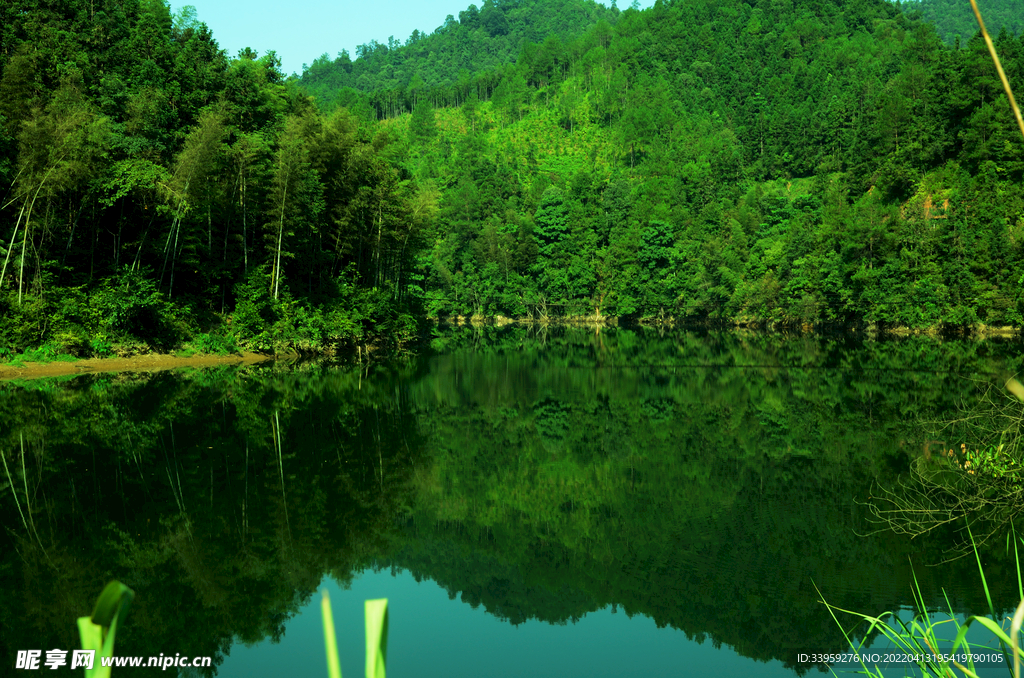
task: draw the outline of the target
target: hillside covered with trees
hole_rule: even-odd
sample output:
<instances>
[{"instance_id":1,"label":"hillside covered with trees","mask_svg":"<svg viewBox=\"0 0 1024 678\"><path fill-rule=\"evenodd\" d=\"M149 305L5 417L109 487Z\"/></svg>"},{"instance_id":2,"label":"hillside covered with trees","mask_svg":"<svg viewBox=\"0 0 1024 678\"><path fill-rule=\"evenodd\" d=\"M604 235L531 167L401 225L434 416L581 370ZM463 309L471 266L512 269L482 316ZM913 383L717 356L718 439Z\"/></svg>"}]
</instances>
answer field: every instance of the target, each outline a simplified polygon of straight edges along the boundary
<instances>
[{"instance_id":1,"label":"hillside covered with trees","mask_svg":"<svg viewBox=\"0 0 1024 678\"><path fill-rule=\"evenodd\" d=\"M925 20L934 24L938 33L951 46L959 39L964 44L978 31L977 21L969 2L959 2L955 0L910 0L900 3L900 7L905 11L919 10ZM986 0L979 4L987 28L994 36L1005 30L1019 37L1024 30L1024 8L1018 0Z\"/></svg>"},{"instance_id":2,"label":"hillside covered with trees","mask_svg":"<svg viewBox=\"0 0 1024 678\"><path fill-rule=\"evenodd\" d=\"M298 80L283 78L275 54L227 56L191 10L172 15L164 0L107 0L50 4L19 0L0 6L0 316L0 352L36 347L79 355L167 348L191 342L202 350L234 347L328 351L373 337L403 340L417 334L420 319L450 315L587 316L740 323L875 323L916 326L1022 323L1024 259L1024 148L984 45L975 37L955 51L915 12L906 15L885 1L813 2L802 0L659 2L649 10L605 8L589 2L493 2L403 46L370 46L350 66L318 61ZM1024 81L1024 41L1005 32L996 41L1012 84Z\"/></svg>"},{"instance_id":3,"label":"hillside covered with trees","mask_svg":"<svg viewBox=\"0 0 1024 678\"><path fill-rule=\"evenodd\" d=\"M514 63L525 43L540 43L547 39L562 39L575 37L600 21L614 21L619 11L590 0L566 2L558 0L486 0L480 8L472 4L456 18L449 14L442 25L429 35L415 30L404 43L392 37L387 44L371 41L357 47L355 60L343 49L333 61L326 53L303 70L302 84L327 108L356 102L355 90L366 92L384 92L403 87L414 100L428 92L433 105L458 105L464 97L473 73ZM398 101L383 99L379 105L397 105Z\"/></svg>"},{"instance_id":4,"label":"hillside covered with trees","mask_svg":"<svg viewBox=\"0 0 1024 678\"><path fill-rule=\"evenodd\" d=\"M875 322L916 326L1020 323L1022 141L982 41L975 37L959 51L943 44L932 25L885 2L847 3L763 2L756 5L724 0L717 2L659 2L649 11L626 10L573 39L527 43L514 64L480 72L463 84L461 107L433 108L429 90L400 88L366 94L361 105L407 143L407 165L423 186L433 185L441 196L439 216L426 236L419 285L432 313L612 315L754 322ZM1021 82L1021 40L1004 33L997 40L1011 82Z\"/></svg>"}]
</instances>

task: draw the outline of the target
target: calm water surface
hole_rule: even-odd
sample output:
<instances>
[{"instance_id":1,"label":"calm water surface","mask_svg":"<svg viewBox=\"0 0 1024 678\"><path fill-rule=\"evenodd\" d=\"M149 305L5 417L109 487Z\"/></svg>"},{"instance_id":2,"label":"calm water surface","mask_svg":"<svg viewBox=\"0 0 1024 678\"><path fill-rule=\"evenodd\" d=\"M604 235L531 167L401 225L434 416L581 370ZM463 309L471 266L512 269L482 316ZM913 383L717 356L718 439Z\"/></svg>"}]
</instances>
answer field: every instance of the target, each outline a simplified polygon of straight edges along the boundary
<instances>
[{"instance_id":1,"label":"calm water surface","mask_svg":"<svg viewBox=\"0 0 1024 678\"><path fill-rule=\"evenodd\" d=\"M220 676L326 675L316 588L331 590L345 675L362 674L362 600L387 596L391 611L389 670L395 676L793 675L818 668L799 664L797 654L842 651L845 641L814 588L836 606L873 613L910 607L914 572L929 607L945 607L944 588L958 615L988 612L974 561L944 562L959 535L952 530L912 540L874 523L868 505L921 455L938 433L932 423L954 415L959 401L978 397L975 384L1020 370L1020 345L1012 342L887 341L631 330L532 330L464 329L441 334L420 355L371 365L277 365L144 375L104 375L0 385L0 448L6 456L0 510L4 511L0 644L13 665L16 650L76 647L73 619L88 612L106 580L119 578L138 592L126 626L117 634L120 655L214 655ZM1016 606L1014 569L1002 542L981 552L998 609Z\"/></svg>"}]
</instances>

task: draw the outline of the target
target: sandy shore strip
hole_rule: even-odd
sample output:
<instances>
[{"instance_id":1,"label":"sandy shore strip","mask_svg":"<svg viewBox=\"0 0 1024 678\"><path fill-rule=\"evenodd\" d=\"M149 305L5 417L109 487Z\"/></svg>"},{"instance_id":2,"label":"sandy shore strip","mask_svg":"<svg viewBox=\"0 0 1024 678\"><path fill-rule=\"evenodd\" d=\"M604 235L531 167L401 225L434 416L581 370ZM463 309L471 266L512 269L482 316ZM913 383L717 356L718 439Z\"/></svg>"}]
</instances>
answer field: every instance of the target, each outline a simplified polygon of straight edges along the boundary
<instances>
[{"instance_id":1,"label":"sandy shore strip","mask_svg":"<svg viewBox=\"0 0 1024 678\"><path fill-rule=\"evenodd\" d=\"M0 381L18 380L70 375L111 372L154 372L186 367L207 367L219 365L248 365L274 359L272 356L247 352L222 356L214 355L198 355L187 357L181 357L165 354L150 354L121 358L94 358L65 362L36 363L25 362L23 367L0 363Z\"/></svg>"}]
</instances>

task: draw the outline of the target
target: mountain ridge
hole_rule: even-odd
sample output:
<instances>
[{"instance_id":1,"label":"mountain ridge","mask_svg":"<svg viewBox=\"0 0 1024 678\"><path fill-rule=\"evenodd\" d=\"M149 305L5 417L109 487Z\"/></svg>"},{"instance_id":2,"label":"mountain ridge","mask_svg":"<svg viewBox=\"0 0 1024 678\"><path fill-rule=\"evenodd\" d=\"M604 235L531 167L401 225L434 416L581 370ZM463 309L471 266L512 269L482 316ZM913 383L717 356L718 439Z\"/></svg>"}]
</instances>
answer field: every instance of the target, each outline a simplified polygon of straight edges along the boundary
<instances>
[{"instance_id":1,"label":"mountain ridge","mask_svg":"<svg viewBox=\"0 0 1024 678\"><path fill-rule=\"evenodd\" d=\"M332 108L340 91L346 88L368 93L376 90L417 89L456 85L466 75L514 63L525 42L541 42L550 37L561 39L575 37L598 22L614 23L620 12L616 7L608 8L592 0L485 0L481 8L472 3L457 18L451 15L433 33L425 34L417 30L404 42L390 38L387 45L373 40L356 47L356 60L343 49L334 60L326 53L304 68L300 81L328 109Z\"/></svg>"}]
</instances>

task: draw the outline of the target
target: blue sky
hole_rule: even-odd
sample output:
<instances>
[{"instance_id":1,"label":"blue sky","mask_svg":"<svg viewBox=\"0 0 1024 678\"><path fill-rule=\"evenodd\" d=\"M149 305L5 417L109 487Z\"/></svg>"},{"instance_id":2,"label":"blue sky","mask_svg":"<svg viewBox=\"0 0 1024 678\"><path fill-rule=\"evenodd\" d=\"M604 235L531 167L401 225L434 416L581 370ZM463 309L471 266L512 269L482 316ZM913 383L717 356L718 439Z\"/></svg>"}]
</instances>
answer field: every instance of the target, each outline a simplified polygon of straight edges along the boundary
<instances>
[{"instance_id":1,"label":"blue sky","mask_svg":"<svg viewBox=\"0 0 1024 678\"><path fill-rule=\"evenodd\" d=\"M415 29L429 33L443 24L448 13L456 16L475 0L378 0L357 2L353 0L300 0L291 2L276 0L250 0L244 3L225 0L170 0L174 12L186 5L196 6L198 19L210 27L218 44L232 56L245 47L250 47L262 54L272 49L276 50L283 63L282 69L286 74L294 72L301 73L303 64L310 63L323 53L328 53L332 58L345 48L355 57L355 46L374 40L385 44L390 35L404 42ZM622 10L630 6L630 0L619 0L618 5ZM653 5L653 0L640 0L640 6L645 8ZM474 2L482 7L482 0Z\"/></svg>"}]
</instances>

